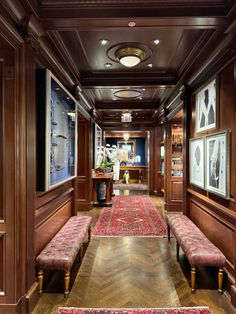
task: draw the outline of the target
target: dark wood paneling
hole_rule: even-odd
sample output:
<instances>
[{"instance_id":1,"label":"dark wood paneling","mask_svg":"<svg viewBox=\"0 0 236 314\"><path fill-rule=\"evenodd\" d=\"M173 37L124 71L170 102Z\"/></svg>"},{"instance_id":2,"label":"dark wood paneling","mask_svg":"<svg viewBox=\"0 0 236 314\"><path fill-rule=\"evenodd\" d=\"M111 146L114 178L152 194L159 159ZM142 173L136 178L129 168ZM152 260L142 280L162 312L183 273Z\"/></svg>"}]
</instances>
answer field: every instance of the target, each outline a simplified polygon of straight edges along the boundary
<instances>
[{"instance_id":1,"label":"dark wood paneling","mask_svg":"<svg viewBox=\"0 0 236 314\"><path fill-rule=\"evenodd\" d=\"M69 200L60 208L52 215L47 217L47 219L35 229L35 256L39 255L38 254L53 237L61 228L65 223L71 216L71 201Z\"/></svg>"},{"instance_id":2,"label":"dark wood paneling","mask_svg":"<svg viewBox=\"0 0 236 314\"><path fill-rule=\"evenodd\" d=\"M172 176L172 124L176 124L174 118L172 122L172 120L166 123L165 128L166 126L165 147L165 170L164 187L165 209L168 211L183 211L183 178L181 177L176 176Z\"/></svg>"},{"instance_id":3,"label":"dark wood paneling","mask_svg":"<svg viewBox=\"0 0 236 314\"><path fill-rule=\"evenodd\" d=\"M183 200L183 185L182 180L180 181L173 181L172 179L171 183L172 199L171 201L176 202L176 201L178 202L182 202Z\"/></svg>"},{"instance_id":4,"label":"dark wood paneling","mask_svg":"<svg viewBox=\"0 0 236 314\"><path fill-rule=\"evenodd\" d=\"M4 84L3 88L4 92L3 107L4 116L3 118L4 132L1 141L3 144L3 159L4 163L3 184L1 188L3 192L3 216L5 216L4 222L6 233L6 253L4 262L5 264L5 284L6 282L5 291L5 299L9 303L16 303L17 286L15 285L16 271L16 255L15 248L17 247L16 242L16 225L17 205L19 205L19 199L16 199L16 186L15 181L17 176L16 169L17 156L16 155L16 127L15 120L16 114L14 97L16 93L16 88L15 65L14 58L16 57L14 49L9 45L7 49L0 49L0 57L4 62ZM4 301L0 299L0 303L4 303ZM0 41L5 41L1 37Z\"/></svg>"},{"instance_id":5,"label":"dark wood paneling","mask_svg":"<svg viewBox=\"0 0 236 314\"><path fill-rule=\"evenodd\" d=\"M236 95L236 79L235 75L236 63L232 63L220 73L219 78L220 82L219 83L220 88L219 99L219 126L220 130L228 129L231 131L230 138L231 143L230 156L230 167L231 171L230 182L230 194L233 199L236 199L236 175L232 175L236 173L236 158L235 160L236 152L236 123L235 119L236 115L236 107L235 103Z\"/></svg>"},{"instance_id":6,"label":"dark wood paneling","mask_svg":"<svg viewBox=\"0 0 236 314\"><path fill-rule=\"evenodd\" d=\"M0 148L0 185L2 188L3 184L3 165L4 161L3 156L3 134L4 130L3 117L3 107L4 109L3 102L3 96L4 84L3 86L4 81L3 74L4 74L3 69L3 62L1 59L0 64L0 137L1 141ZM0 219L3 219L3 189L0 189Z\"/></svg>"},{"instance_id":7,"label":"dark wood paneling","mask_svg":"<svg viewBox=\"0 0 236 314\"><path fill-rule=\"evenodd\" d=\"M35 223L36 229L40 223L41 224L44 220L45 220L51 215L56 212L61 205L67 201L70 200L73 192L73 188L69 188L57 197L54 198L49 201L44 203L44 205L36 210L35 215Z\"/></svg>"},{"instance_id":8,"label":"dark wood paneling","mask_svg":"<svg viewBox=\"0 0 236 314\"><path fill-rule=\"evenodd\" d=\"M186 205L190 206L185 210L190 217L200 228L214 244L220 248L227 258L227 263L226 268L228 275L229 281L227 286L231 296L233 304L236 305L236 292L235 287L230 285L235 284L236 276L236 222L235 218L236 206L235 200L236 194L236 164L235 160L236 148L236 129L235 125L236 117L235 95L236 87L236 80L235 61L222 68L222 62L227 63L227 58L219 61L219 68L215 67L215 71L218 75L219 82L218 86L219 92L219 97L218 124L217 128L201 134L203 136L227 129L231 131L230 136L230 199L227 200L214 194L190 185L188 176L187 179L188 181L186 185L190 187L186 196ZM199 136L195 131L195 98L193 93L191 100L191 109L189 129L190 138ZM202 81L202 86L206 81L212 77L205 73L205 81Z\"/></svg>"},{"instance_id":9,"label":"dark wood paneling","mask_svg":"<svg viewBox=\"0 0 236 314\"><path fill-rule=\"evenodd\" d=\"M77 168L78 178L78 209L83 211L84 210L90 210L92 207L92 181L91 177L92 173L92 157L91 159L92 153L92 125L90 121L83 119L79 119L78 122L78 164Z\"/></svg>"},{"instance_id":10,"label":"dark wood paneling","mask_svg":"<svg viewBox=\"0 0 236 314\"><path fill-rule=\"evenodd\" d=\"M197 204L191 201L190 206L190 217L193 221L203 232L209 239L213 243L222 251L233 267L235 256L235 248L234 250L236 244L234 240L234 236L235 228L232 224L223 219L217 215L212 215L208 212L205 211L201 204Z\"/></svg>"},{"instance_id":11,"label":"dark wood paneling","mask_svg":"<svg viewBox=\"0 0 236 314\"><path fill-rule=\"evenodd\" d=\"M5 233L1 233L0 231L0 295L4 295L5 291L6 279L6 275L5 260L6 256L5 245Z\"/></svg>"}]
</instances>

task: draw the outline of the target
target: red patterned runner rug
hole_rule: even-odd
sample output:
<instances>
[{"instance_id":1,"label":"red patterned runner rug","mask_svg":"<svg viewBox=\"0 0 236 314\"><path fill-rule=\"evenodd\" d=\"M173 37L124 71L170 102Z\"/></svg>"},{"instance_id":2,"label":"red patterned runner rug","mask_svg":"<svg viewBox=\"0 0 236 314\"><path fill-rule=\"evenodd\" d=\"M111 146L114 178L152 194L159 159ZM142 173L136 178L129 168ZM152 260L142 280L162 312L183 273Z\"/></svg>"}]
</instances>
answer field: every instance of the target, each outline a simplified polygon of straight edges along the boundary
<instances>
[{"instance_id":1,"label":"red patterned runner rug","mask_svg":"<svg viewBox=\"0 0 236 314\"><path fill-rule=\"evenodd\" d=\"M145 309L124 309L120 308L114 309L106 308L108 309L96 308L92 308L94 309L88 308L58 308L56 314L213 314L213 312L207 307L182 307L180 308L157 308L153 309L149 308Z\"/></svg>"},{"instance_id":2,"label":"red patterned runner rug","mask_svg":"<svg viewBox=\"0 0 236 314\"><path fill-rule=\"evenodd\" d=\"M166 224L157 210L153 204L149 196L144 196L136 195L134 196L118 196L114 197L113 202L112 208L103 208L101 212L98 220L92 232L92 236L111 237L133 236L142 237L150 237L167 236L167 231Z\"/></svg>"}]
</instances>

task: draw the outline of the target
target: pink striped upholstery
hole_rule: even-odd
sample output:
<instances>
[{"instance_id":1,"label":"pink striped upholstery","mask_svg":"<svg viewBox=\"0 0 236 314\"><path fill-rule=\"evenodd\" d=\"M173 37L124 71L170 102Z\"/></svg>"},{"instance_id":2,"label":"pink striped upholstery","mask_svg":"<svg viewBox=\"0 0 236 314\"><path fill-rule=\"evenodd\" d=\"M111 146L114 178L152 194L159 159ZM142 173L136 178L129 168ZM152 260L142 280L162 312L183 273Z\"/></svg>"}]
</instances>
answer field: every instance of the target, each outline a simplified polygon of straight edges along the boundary
<instances>
[{"instance_id":1,"label":"pink striped upholstery","mask_svg":"<svg viewBox=\"0 0 236 314\"><path fill-rule=\"evenodd\" d=\"M83 244L84 238L90 226L92 218L87 216L72 216L66 223L55 236L42 251L37 257L36 262L38 269L44 270L45 269L54 269L59 270L70 271L71 267L82 244Z\"/></svg>"}]
</instances>

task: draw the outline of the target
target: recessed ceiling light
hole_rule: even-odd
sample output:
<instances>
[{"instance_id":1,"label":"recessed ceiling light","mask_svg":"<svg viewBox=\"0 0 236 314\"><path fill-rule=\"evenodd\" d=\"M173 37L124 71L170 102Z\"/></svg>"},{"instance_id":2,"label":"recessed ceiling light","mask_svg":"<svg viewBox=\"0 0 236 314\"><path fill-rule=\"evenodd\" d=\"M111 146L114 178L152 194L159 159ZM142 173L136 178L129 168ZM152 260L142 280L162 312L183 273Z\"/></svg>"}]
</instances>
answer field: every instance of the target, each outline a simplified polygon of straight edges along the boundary
<instances>
[{"instance_id":1,"label":"recessed ceiling light","mask_svg":"<svg viewBox=\"0 0 236 314\"><path fill-rule=\"evenodd\" d=\"M138 98L141 100L142 100L142 97Z\"/></svg>"},{"instance_id":2,"label":"recessed ceiling light","mask_svg":"<svg viewBox=\"0 0 236 314\"><path fill-rule=\"evenodd\" d=\"M135 27L136 25L137 24L133 21L130 21L128 24L129 27Z\"/></svg>"},{"instance_id":3,"label":"recessed ceiling light","mask_svg":"<svg viewBox=\"0 0 236 314\"><path fill-rule=\"evenodd\" d=\"M149 65L148 63L148 67L152 68L153 66L154 65L150 63Z\"/></svg>"},{"instance_id":4,"label":"recessed ceiling light","mask_svg":"<svg viewBox=\"0 0 236 314\"><path fill-rule=\"evenodd\" d=\"M105 46L106 45L110 42L106 39L101 39L100 41L101 45Z\"/></svg>"},{"instance_id":5,"label":"recessed ceiling light","mask_svg":"<svg viewBox=\"0 0 236 314\"><path fill-rule=\"evenodd\" d=\"M112 67L112 64L110 63L105 63L104 66L108 68Z\"/></svg>"},{"instance_id":6,"label":"recessed ceiling light","mask_svg":"<svg viewBox=\"0 0 236 314\"><path fill-rule=\"evenodd\" d=\"M159 39L155 39L154 41L153 39L153 43L156 45L157 45L161 42L160 41Z\"/></svg>"},{"instance_id":7,"label":"recessed ceiling light","mask_svg":"<svg viewBox=\"0 0 236 314\"><path fill-rule=\"evenodd\" d=\"M145 91L145 88L142 88L142 91Z\"/></svg>"}]
</instances>

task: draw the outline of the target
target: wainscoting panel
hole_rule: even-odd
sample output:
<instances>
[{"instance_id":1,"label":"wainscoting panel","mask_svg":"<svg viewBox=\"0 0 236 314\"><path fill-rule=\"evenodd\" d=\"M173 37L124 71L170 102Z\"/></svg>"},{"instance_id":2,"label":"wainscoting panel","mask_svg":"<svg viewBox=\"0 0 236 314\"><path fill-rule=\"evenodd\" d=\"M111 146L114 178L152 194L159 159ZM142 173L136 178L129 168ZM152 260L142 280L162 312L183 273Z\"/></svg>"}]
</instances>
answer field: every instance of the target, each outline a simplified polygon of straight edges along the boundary
<instances>
[{"instance_id":1,"label":"wainscoting panel","mask_svg":"<svg viewBox=\"0 0 236 314\"><path fill-rule=\"evenodd\" d=\"M182 181L173 181L170 183L172 183L171 187L172 191L172 200L170 201L177 201L182 202L183 198L183 185Z\"/></svg>"},{"instance_id":2,"label":"wainscoting panel","mask_svg":"<svg viewBox=\"0 0 236 314\"><path fill-rule=\"evenodd\" d=\"M3 296L5 293L5 261L6 257L5 246L5 233L1 233L0 231L0 296Z\"/></svg>"},{"instance_id":3,"label":"wainscoting panel","mask_svg":"<svg viewBox=\"0 0 236 314\"><path fill-rule=\"evenodd\" d=\"M71 205L72 201L70 200L64 204L52 215L48 217L47 218L43 223L36 228L35 233L35 257L45 246L61 228L65 223L71 216L71 209L72 211Z\"/></svg>"},{"instance_id":4,"label":"wainscoting panel","mask_svg":"<svg viewBox=\"0 0 236 314\"><path fill-rule=\"evenodd\" d=\"M234 235L235 231L233 225L229 222L212 212L208 210L206 211L200 204L190 200L190 217L193 222L198 226L209 239L213 243L222 251L230 263L230 266L233 267L234 259L234 255L235 253L232 247L235 247L234 239Z\"/></svg>"}]
</instances>

